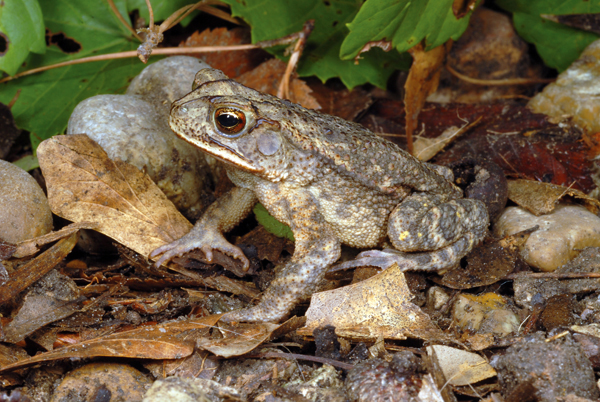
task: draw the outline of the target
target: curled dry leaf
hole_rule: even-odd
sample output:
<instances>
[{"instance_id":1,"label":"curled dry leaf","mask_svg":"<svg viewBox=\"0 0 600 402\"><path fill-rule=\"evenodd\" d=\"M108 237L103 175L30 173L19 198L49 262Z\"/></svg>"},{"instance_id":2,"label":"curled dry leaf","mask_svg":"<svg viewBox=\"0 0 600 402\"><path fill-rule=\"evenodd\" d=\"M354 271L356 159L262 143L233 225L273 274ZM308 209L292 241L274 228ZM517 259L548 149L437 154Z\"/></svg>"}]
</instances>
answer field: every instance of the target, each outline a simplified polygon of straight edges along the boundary
<instances>
[{"instance_id":1,"label":"curled dry leaf","mask_svg":"<svg viewBox=\"0 0 600 402\"><path fill-rule=\"evenodd\" d=\"M124 245L143 255L147 255L156 248L180 238L193 227L177 210L149 177L134 167L120 160L112 161L98 144L85 135L80 135L56 136L41 143L38 149L38 157L48 188L48 197L51 208L54 213L73 222L92 222L97 224L97 230Z\"/></svg>"},{"instance_id":2,"label":"curled dry leaf","mask_svg":"<svg viewBox=\"0 0 600 402\"><path fill-rule=\"evenodd\" d=\"M184 321L177 321L155 326L147 326L128 331L121 332L83 342L34 356L0 368L0 373L11 371L38 363L52 361L60 359L85 358L104 356L109 357L119 357L143 359L178 359L191 355L194 350L194 345L196 338L209 335L209 331L216 323L221 315L213 315L203 318Z\"/></svg>"},{"instance_id":3,"label":"curled dry leaf","mask_svg":"<svg viewBox=\"0 0 600 402\"><path fill-rule=\"evenodd\" d=\"M221 322L220 329L224 336L219 339L215 339L206 337L197 339L196 343L197 347L207 350L218 356L226 358L245 354L251 351L269 339L271 335L280 325L269 323L263 323L249 324L239 323L236 325L228 325Z\"/></svg>"},{"instance_id":4,"label":"curled dry leaf","mask_svg":"<svg viewBox=\"0 0 600 402\"><path fill-rule=\"evenodd\" d=\"M500 280L506 279L507 275L513 272L516 267L519 249L524 245L531 233L539 228L535 227L505 237L505 238L489 243L485 243L477 247L466 257L467 265L464 269L461 267L448 271L438 282L453 289L467 289L482 286L490 285Z\"/></svg>"},{"instance_id":5,"label":"curled dry leaf","mask_svg":"<svg viewBox=\"0 0 600 402\"><path fill-rule=\"evenodd\" d=\"M330 291L322 292L312 295L311 304L306 314L307 320L307 326L297 331L302 335L310 335L314 329L327 325L333 325L336 329L336 335L361 340L372 340L382 337L388 339L404 339L408 336L428 340L439 340L447 338L443 333L419 307L409 301L413 298L408 288L404 274L396 264L384 271L364 281Z\"/></svg>"},{"instance_id":6,"label":"curled dry leaf","mask_svg":"<svg viewBox=\"0 0 600 402\"><path fill-rule=\"evenodd\" d=\"M409 52L413 58L413 63L410 69L405 86L405 95L404 100L406 115L406 127L407 145L409 152L414 153L412 139L412 135L417 126L419 114L425 103L427 97L437 89L441 70L446 52L444 46L439 46L428 51L424 51L422 43L410 49Z\"/></svg>"},{"instance_id":7,"label":"curled dry leaf","mask_svg":"<svg viewBox=\"0 0 600 402\"><path fill-rule=\"evenodd\" d=\"M381 40L379 41L372 41L368 42L363 46L355 57L354 60L355 65L358 65L361 58L360 55L366 52L375 47L380 47L383 51L388 52L393 49L393 45L391 41Z\"/></svg>"},{"instance_id":8,"label":"curled dry leaf","mask_svg":"<svg viewBox=\"0 0 600 402\"><path fill-rule=\"evenodd\" d=\"M477 354L442 345L433 345L426 348L427 352L429 356L435 355L447 381L451 384L457 386L471 384L495 376L496 372L487 361Z\"/></svg>"},{"instance_id":9,"label":"curled dry leaf","mask_svg":"<svg viewBox=\"0 0 600 402\"><path fill-rule=\"evenodd\" d=\"M82 308L87 298L81 295L74 281L52 269L52 271L30 288L24 298L22 305L14 316L12 321L4 326L4 342L16 343L22 340L27 336L50 323L55 322L71 315Z\"/></svg>"},{"instance_id":10,"label":"curled dry leaf","mask_svg":"<svg viewBox=\"0 0 600 402\"><path fill-rule=\"evenodd\" d=\"M465 124L460 128L452 126L444 130L439 136L432 138L419 137L414 143L414 154L420 161L428 161L445 148L445 146L449 144L461 135L481 121L482 117L481 116L472 123Z\"/></svg>"},{"instance_id":11,"label":"curled dry leaf","mask_svg":"<svg viewBox=\"0 0 600 402\"><path fill-rule=\"evenodd\" d=\"M87 222L81 222L68 225L58 231L54 231L47 234L20 242L16 245L16 249L13 255L14 258L21 258L29 256L39 252L39 247L44 245L61 239L69 236L77 232L81 229L96 229L97 225L95 223Z\"/></svg>"},{"instance_id":12,"label":"curled dry leaf","mask_svg":"<svg viewBox=\"0 0 600 402\"><path fill-rule=\"evenodd\" d=\"M0 373L11 371L30 366L34 364L62 359L100 357L120 357L142 359L180 359L191 355L197 347L223 357L228 357L241 355L251 351L270 338L278 329L286 324L279 325L267 323L259 324L242 324L234 325L220 324L220 328L215 327L222 314L211 315L211 316L183 321L174 321L159 325L142 327L132 330L117 333L68 346L50 352L39 354L31 358L19 361L0 368ZM218 329L218 337L211 335L211 329Z\"/></svg>"},{"instance_id":13,"label":"curled dry leaf","mask_svg":"<svg viewBox=\"0 0 600 402\"><path fill-rule=\"evenodd\" d=\"M508 181L508 197L514 202L537 216L547 214L553 211L559 200L565 196L570 196L581 201L589 211L597 215L600 210L600 201L587 195L581 191L575 189L554 184L528 180L519 179Z\"/></svg>"},{"instance_id":14,"label":"curled dry leaf","mask_svg":"<svg viewBox=\"0 0 600 402\"><path fill-rule=\"evenodd\" d=\"M10 275L10 279L0 287L0 305L15 297L30 285L44 276L69 254L74 247L77 241L77 234L75 233L63 239L38 256L21 267Z\"/></svg>"}]
</instances>

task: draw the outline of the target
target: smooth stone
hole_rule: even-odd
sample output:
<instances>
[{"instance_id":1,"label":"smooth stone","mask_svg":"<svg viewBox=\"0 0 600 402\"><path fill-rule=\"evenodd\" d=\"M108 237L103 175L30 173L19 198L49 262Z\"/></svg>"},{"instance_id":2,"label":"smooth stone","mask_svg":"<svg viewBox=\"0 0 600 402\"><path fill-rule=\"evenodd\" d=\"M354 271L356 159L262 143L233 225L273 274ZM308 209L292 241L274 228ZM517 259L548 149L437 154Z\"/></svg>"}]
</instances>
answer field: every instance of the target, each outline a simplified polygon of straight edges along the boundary
<instances>
[{"instance_id":1,"label":"smooth stone","mask_svg":"<svg viewBox=\"0 0 600 402\"><path fill-rule=\"evenodd\" d=\"M27 172L15 165L4 160L0 160L0 203L0 239L12 243L16 243L46 234L52 230L53 224L52 215L47 198L37 181Z\"/></svg>"},{"instance_id":2,"label":"smooth stone","mask_svg":"<svg viewBox=\"0 0 600 402\"><path fill-rule=\"evenodd\" d=\"M596 40L587 47L572 65L558 76L556 81L546 86L543 91L532 98L528 105L534 112L548 115L553 122L560 122L569 119L578 126L590 133L600 132L600 96L600 40Z\"/></svg>"},{"instance_id":3,"label":"smooth stone","mask_svg":"<svg viewBox=\"0 0 600 402\"><path fill-rule=\"evenodd\" d=\"M600 247L600 218L582 206L566 204L560 204L550 213L539 217L519 207L507 207L494 226L493 231L496 236L504 237L539 225L539 229L531 234L521 250L521 255L528 264L543 271L552 272L578 255L580 251L586 247Z\"/></svg>"},{"instance_id":4,"label":"smooth stone","mask_svg":"<svg viewBox=\"0 0 600 402\"><path fill-rule=\"evenodd\" d=\"M77 105L69 120L67 134L86 134L100 145L112 159L118 158L145 171L182 213L189 219L197 219L208 205L213 201L211 187L212 179L205 155L200 149L175 136L169 126L169 115L172 102L182 97L191 91L196 72L209 66L193 57L177 56L161 60L146 67L131 83L125 95L98 95L84 100Z\"/></svg>"}]
</instances>

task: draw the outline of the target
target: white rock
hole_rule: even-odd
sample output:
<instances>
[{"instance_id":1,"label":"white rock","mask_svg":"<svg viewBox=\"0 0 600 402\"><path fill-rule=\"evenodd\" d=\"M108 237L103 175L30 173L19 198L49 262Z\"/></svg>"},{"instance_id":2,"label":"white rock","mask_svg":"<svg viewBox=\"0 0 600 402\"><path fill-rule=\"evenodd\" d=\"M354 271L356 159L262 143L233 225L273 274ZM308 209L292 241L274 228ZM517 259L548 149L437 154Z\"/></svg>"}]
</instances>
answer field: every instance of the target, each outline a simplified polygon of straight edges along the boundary
<instances>
[{"instance_id":1,"label":"white rock","mask_svg":"<svg viewBox=\"0 0 600 402\"><path fill-rule=\"evenodd\" d=\"M600 40L596 40L585 49L580 56L569 68L559 75L555 82L545 87L543 91L532 98L528 106L537 113L543 113L551 117L554 122L558 122L568 119L580 127L592 133L600 131L600 96Z\"/></svg>"},{"instance_id":2,"label":"white rock","mask_svg":"<svg viewBox=\"0 0 600 402\"><path fill-rule=\"evenodd\" d=\"M576 205L562 204L557 206L552 213L538 217L519 207L507 207L493 228L494 234L500 238L539 225L539 230L531 234L521 250L521 255L527 263L534 267L544 271L550 272L563 265L573 258L578 255L579 251L586 247L600 247L600 218L582 206Z\"/></svg>"}]
</instances>

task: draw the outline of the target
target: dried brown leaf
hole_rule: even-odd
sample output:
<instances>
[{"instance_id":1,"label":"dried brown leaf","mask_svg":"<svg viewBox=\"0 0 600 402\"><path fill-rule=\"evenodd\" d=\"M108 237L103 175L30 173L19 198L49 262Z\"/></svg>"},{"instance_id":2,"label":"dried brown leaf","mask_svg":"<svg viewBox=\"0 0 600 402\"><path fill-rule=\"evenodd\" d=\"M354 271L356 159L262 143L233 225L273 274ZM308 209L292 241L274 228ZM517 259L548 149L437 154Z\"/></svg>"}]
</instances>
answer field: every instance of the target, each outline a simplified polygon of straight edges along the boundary
<instances>
[{"instance_id":1,"label":"dried brown leaf","mask_svg":"<svg viewBox=\"0 0 600 402\"><path fill-rule=\"evenodd\" d=\"M61 240L46 251L24 265L10 275L10 279L0 287L0 305L15 297L30 285L44 276L69 254L77 242L77 234L75 233L67 238Z\"/></svg>"},{"instance_id":2,"label":"dried brown leaf","mask_svg":"<svg viewBox=\"0 0 600 402\"><path fill-rule=\"evenodd\" d=\"M552 212L560 199L566 196L570 196L581 201L584 206L593 213L597 215L600 210L600 201L587 195L581 191L571 188L553 184L529 180L518 179L508 181L508 198L520 206L526 209L535 215L538 216Z\"/></svg>"},{"instance_id":3,"label":"dried brown leaf","mask_svg":"<svg viewBox=\"0 0 600 402\"><path fill-rule=\"evenodd\" d=\"M286 63L277 59L270 59L257 67L253 70L243 74L235 79L240 83L254 89L272 95L276 97L280 81L284 75L286 68ZM305 82L294 76L290 83L290 101L299 104L308 109L320 109L321 107L314 97L309 94L313 91Z\"/></svg>"},{"instance_id":4,"label":"dried brown leaf","mask_svg":"<svg viewBox=\"0 0 600 402\"><path fill-rule=\"evenodd\" d=\"M496 372L485 359L476 354L447 346L441 345L433 345L426 348L428 355L435 354L446 379L451 384L457 386L471 384L495 376Z\"/></svg>"},{"instance_id":5,"label":"dried brown leaf","mask_svg":"<svg viewBox=\"0 0 600 402\"><path fill-rule=\"evenodd\" d=\"M251 70L260 64L265 58L265 51L258 49L230 52L224 51L201 54L199 58L214 68L223 71L229 78L235 78ZM251 44L250 33L248 29L238 28L231 29L221 28L216 28L212 30L206 29L200 33L196 32L189 36L180 46L185 47L208 46L221 46ZM198 57L198 54L190 54L190 56Z\"/></svg>"},{"instance_id":6,"label":"dried brown leaf","mask_svg":"<svg viewBox=\"0 0 600 402\"><path fill-rule=\"evenodd\" d=\"M53 361L58 359L85 358L102 356L109 357L121 357L145 359L177 359L192 355L197 338L209 335L210 330L222 315L212 315L204 318L180 321L148 327L143 327L132 330L117 333L68 346L46 353L39 354L29 359L23 360L0 368L0 373L30 366L37 363Z\"/></svg>"},{"instance_id":7,"label":"dried brown leaf","mask_svg":"<svg viewBox=\"0 0 600 402\"><path fill-rule=\"evenodd\" d=\"M147 255L156 248L180 238L193 227L177 210L149 177L134 167L120 160L112 161L101 147L87 136L83 135L56 136L41 143L38 149L38 157L48 188L48 197L51 208L54 213L73 222L92 222L97 224L97 230L124 245L143 255Z\"/></svg>"},{"instance_id":8,"label":"dried brown leaf","mask_svg":"<svg viewBox=\"0 0 600 402\"><path fill-rule=\"evenodd\" d=\"M453 13L457 19L463 18L465 16L470 12L474 10L477 4L477 0L454 0L452 6Z\"/></svg>"},{"instance_id":9,"label":"dried brown leaf","mask_svg":"<svg viewBox=\"0 0 600 402\"><path fill-rule=\"evenodd\" d=\"M500 280L506 279L507 275L513 272L517 264L520 247L524 245L531 233L539 228L536 227L513 234L494 242L483 244L473 250L467 257L467 265L465 268L459 267L449 271L439 280L433 280L453 289L467 289L475 287L490 285Z\"/></svg>"},{"instance_id":10,"label":"dried brown leaf","mask_svg":"<svg viewBox=\"0 0 600 402\"><path fill-rule=\"evenodd\" d=\"M447 338L442 332L419 307L410 302L413 297L408 288L404 274L396 264L382 272L364 281L333 290L314 294L311 300L311 305L306 313L307 321L306 327L296 331L302 335L310 335L314 329L326 325L333 325L336 329L336 335L361 340L372 340L382 337L388 339L404 339L408 336L428 340L438 340Z\"/></svg>"},{"instance_id":11,"label":"dried brown leaf","mask_svg":"<svg viewBox=\"0 0 600 402\"><path fill-rule=\"evenodd\" d=\"M224 336L220 339L215 339L206 337L198 339L196 343L197 347L207 350L217 355L225 358L229 357L242 355L247 353L259 346L270 338L272 333L280 327L280 325L268 323L260 323L252 324L238 323L235 325L230 325L223 323L219 323L220 329Z\"/></svg>"},{"instance_id":12,"label":"dried brown leaf","mask_svg":"<svg viewBox=\"0 0 600 402\"><path fill-rule=\"evenodd\" d=\"M61 239L71 235L77 232L81 229L94 229L98 226L94 223L88 222L81 222L68 225L57 231L53 231L47 234L23 241L18 244L13 257L17 258L21 258L29 256L39 252L39 247L44 245Z\"/></svg>"},{"instance_id":13,"label":"dried brown leaf","mask_svg":"<svg viewBox=\"0 0 600 402\"><path fill-rule=\"evenodd\" d=\"M437 89L441 70L446 51L444 46L439 46L429 51L424 50L422 44L418 44L409 50L413 60L405 85L405 94L404 101L406 113L406 133L408 150L413 153L412 135L417 126L419 114L425 103L426 98Z\"/></svg>"},{"instance_id":14,"label":"dried brown leaf","mask_svg":"<svg viewBox=\"0 0 600 402\"><path fill-rule=\"evenodd\" d=\"M50 294L35 294L26 296L24 304L12 321L5 327L5 336L3 340L6 342L16 343L22 340L28 335L50 323L62 319L71 315L80 309L87 298L83 297L79 297L73 300L61 300Z\"/></svg>"},{"instance_id":15,"label":"dried brown leaf","mask_svg":"<svg viewBox=\"0 0 600 402\"><path fill-rule=\"evenodd\" d=\"M375 47L381 48L384 52L388 52L393 49L393 45L391 41L383 40L378 41L372 41L368 42L360 49L359 53L355 56L354 61L355 65L358 65L361 58L360 55L370 50Z\"/></svg>"}]
</instances>

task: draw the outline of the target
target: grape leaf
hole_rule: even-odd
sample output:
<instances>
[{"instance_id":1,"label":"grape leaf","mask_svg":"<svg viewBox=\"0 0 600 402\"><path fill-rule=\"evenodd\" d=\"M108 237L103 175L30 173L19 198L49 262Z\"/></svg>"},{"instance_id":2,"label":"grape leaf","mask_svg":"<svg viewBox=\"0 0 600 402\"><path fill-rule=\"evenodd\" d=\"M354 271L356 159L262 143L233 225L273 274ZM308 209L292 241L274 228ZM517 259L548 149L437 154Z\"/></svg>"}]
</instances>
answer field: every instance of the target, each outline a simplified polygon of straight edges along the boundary
<instances>
[{"instance_id":1,"label":"grape leaf","mask_svg":"<svg viewBox=\"0 0 600 402\"><path fill-rule=\"evenodd\" d=\"M350 88L367 82L383 88L392 72L398 69L408 69L411 60L409 55L391 52L387 54L380 49L374 49L366 54L357 66L352 60L341 60L339 56L341 44L348 32L346 23L351 22L362 4L362 0L314 0L292 1L270 0L223 0L231 6L232 15L241 17L252 26L252 42L278 38L300 31L305 21L315 19L315 27L307 42L306 48L298 67L298 75L303 76L315 75L323 81L338 76L346 86ZM274 49L273 53L283 59L281 49Z\"/></svg>"},{"instance_id":2,"label":"grape leaf","mask_svg":"<svg viewBox=\"0 0 600 402\"><path fill-rule=\"evenodd\" d=\"M192 0L151 0L155 22L162 21L169 17L174 12L186 5L196 3ZM130 12L137 9L142 17L148 24L149 20L149 12L145 0L126 0L127 4L127 11ZM129 20L127 14L122 13L126 20Z\"/></svg>"},{"instance_id":3,"label":"grape leaf","mask_svg":"<svg viewBox=\"0 0 600 402\"><path fill-rule=\"evenodd\" d=\"M497 4L506 10L513 12L513 20L515 28L521 37L528 42L533 43L547 66L563 71L573 63L590 43L599 38L597 34L572 28L544 19L539 15L544 14L560 15L569 14L600 13L600 2L584 0L498 0Z\"/></svg>"},{"instance_id":4,"label":"grape leaf","mask_svg":"<svg viewBox=\"0 0 600 402\"><path fill-rule=\"evenodd\" d=\"M398 52L405 52L425 38L427 51L444 43L449 39L458 39L467 27L469 18L465 17L457 20L452 11L453 0L425 0L416 2L408 0L367 0L351 23L347 24L350 32L342 44L339 55L343 59L350 59L355 57L367 42L371 41L390 40Z\"/></svg>"},{"instance_id":5,"label":"grape leaf","mask_svg":"<svg viewBox=\"0 0 600 402\"><path fill-rule=\"evenodd\" d=\"M0 70L4 71L10 75L14 75L23 62L31 52L38 53L44 53L46 48L45 41L45 36L42 12L37 0L10 0L3 3L0 7L0 32L5 43L6 50L0 55Z\"/></svg>"},{"instance_id":6,"label":"grape leaf","mask_svg":"<svg viewBox=\"0 0 600 402\"><path fill-rule=\"evenodd\" d=\"M0 86L0 102L8 103L20 89L20 94L12 109L17 127L31 131L31 139L34 146L42 140L64 131L73 108L82 100L100 93L111 93L124 92L131 78L146 66L136 58L129 59L110 60L64 67L10 81ZM27 58L23 70L99 54L135 50L139 44L135 41L130 33L119 21L104 0L91 0L83 2L76 0L39 0L45 24L51 38L60 33L62 38L70 44L67 50L51 40L44 55L30 54ZM125 0L118 0L114 2L123 15L128 15Z\"/></svg>"}]
</instances>

